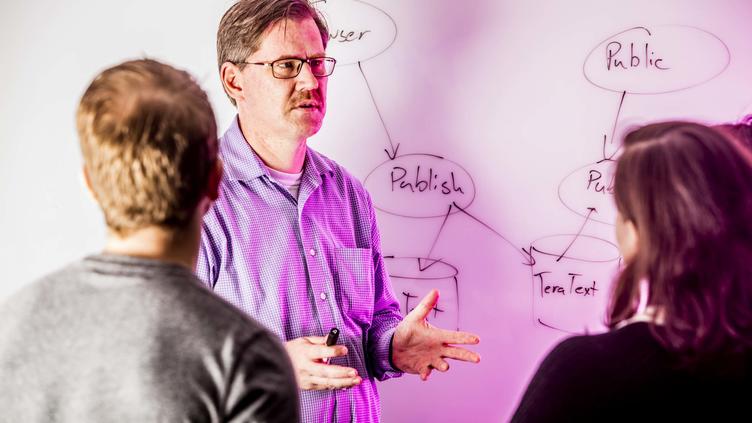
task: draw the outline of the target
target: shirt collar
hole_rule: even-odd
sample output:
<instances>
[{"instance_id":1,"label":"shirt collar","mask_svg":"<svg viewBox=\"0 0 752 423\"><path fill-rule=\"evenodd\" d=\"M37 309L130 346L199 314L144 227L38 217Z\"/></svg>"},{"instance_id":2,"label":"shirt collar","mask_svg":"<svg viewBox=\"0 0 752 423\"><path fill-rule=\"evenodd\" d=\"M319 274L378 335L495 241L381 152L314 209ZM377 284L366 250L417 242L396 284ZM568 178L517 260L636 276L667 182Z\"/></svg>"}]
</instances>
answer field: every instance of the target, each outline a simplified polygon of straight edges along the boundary
<instances>
[{"instance_id":1,"label":"shirt collar","mask_svg":"<svg viewBox=\"0 0 752 423\"><path fill-rule=\"evenodd\" d=\"M227 178L231 180L239 180L246 181L254 179L267 174L265 165L253 150L243 135L239 125L238 115L236 115L230 126L220 140L219 152L222 159Z\"/></svg>"},{"instance_id":2,"label":"shirt collar","mask_svg":"<svg viewBox=\"0 0 752 423\"><path fill-rule=\"evenodd\" d=\"M231 124L221 139L219 149L227 177L231 180L241 180L246 181L258 178L264 175L269 176L266 166L251 147L245 138L239 126L239 117L236 115ZM334 176L334 169L332 164L318 153L307 146L303 175L303 180L308 180L318 185L326 175Z\"/></svg>"}]
</instances>

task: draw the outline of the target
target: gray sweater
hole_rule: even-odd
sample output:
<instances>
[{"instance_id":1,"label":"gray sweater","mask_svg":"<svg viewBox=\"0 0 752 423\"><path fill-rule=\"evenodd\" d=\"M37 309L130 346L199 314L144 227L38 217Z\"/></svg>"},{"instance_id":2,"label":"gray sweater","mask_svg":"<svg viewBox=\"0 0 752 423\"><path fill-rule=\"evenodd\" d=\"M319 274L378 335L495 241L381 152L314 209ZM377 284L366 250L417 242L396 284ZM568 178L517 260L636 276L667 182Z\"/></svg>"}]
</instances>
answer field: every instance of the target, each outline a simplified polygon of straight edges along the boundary
<instances>
[{"instance_id":1,"label":"gray sweater","mask_svg":"<svg viewBox=\"0 0 752 423\"><path fill-rule=\"evenodd\" d=\"M297 422L299 418L298 393L291 365L283 347L275 336L227 303L210 293L188 269L159 261L120 256L99 255L89 257L26 287L0 305L0 422Z\"/></svg>"}]
</instances>

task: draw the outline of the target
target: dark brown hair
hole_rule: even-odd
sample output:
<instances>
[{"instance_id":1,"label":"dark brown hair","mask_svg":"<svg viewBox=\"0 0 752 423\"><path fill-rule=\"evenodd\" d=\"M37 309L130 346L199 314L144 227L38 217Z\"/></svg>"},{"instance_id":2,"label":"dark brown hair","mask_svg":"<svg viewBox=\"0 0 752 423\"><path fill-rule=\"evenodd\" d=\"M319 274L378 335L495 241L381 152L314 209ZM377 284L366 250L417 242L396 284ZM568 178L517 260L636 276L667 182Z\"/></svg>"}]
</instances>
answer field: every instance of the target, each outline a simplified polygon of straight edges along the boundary
<instances>
[{"instance_id":1,"label":"dark brown hair","mask_svg":"<svg viewBox=\"0 0 752 423\"><path fill-rule=\"evenodd\" d=\"M215 118L207 96L189 74L153 60L146 59L126 62L105 70L95 78L82 97L77 113L77 128L86 171L94 194L102 209L108 227L120 234L126 234L134 230L153 225L177 228L186 227L208 186L210 174L216 163L217 139Z\"/></svg>"},{"instance_id":2,"label":"dark brown hair","mask_svg":"<svg viewBox=\"0 0 752 423\"><path fill-rule=\"evenodd\" d=\"M299 19L312 18L318 27L324 48L326 47L329 39L328 29L324 20L315 8L306 0L240 0L226 11L220 22L217 34L217 52L218 68L220 69L225 62L240 64L260 48L264 31L272 25L285 19ZM235 100L228 95L231 102L235 106Z\"/></svg>"},{"instance_id":3,"label":"dark brown hair","mask_svg":"<svg viewBox=\"0 0 752 423\"><path fill-rule=\"evenodd\" d=\"M752 115L748 115L736 124L724 124L715 127L725 134L735 139L748 148L752 148Z\"/></svg>"},{"instance_id":4,"label":"dark brown hair","mask_svg":"<svg viewBox=\"0 0 752 423\"><path fill-rule=\"evenodd\" d=\"M648 302L662 312L662 324L650 326L660 342L669 349L694 358L752 346L752 156L749 150L715 130L699 124L683 122L664 122L645 126L630 133L624 138L624 152L618 160L615 176L615 198L617 207L623 217L635 224L638 235L638 247L635 257L628 263L616 281L610 304L608 324L612 327L636 314L639 282L645 278L650 286Z\"/></svg>"}]
</instances>

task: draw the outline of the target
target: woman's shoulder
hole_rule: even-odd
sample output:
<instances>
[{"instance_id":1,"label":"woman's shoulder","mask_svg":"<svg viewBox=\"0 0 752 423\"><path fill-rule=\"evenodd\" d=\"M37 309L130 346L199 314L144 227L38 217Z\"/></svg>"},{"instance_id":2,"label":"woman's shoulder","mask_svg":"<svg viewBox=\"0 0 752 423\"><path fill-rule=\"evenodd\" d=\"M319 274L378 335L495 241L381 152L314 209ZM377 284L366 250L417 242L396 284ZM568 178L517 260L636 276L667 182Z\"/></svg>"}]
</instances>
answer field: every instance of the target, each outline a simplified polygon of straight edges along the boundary
<instances>
[{"instance_id":1,"label":"woman's shoulder","mask_svg":"<svg viewBox=\"0 0 752 423\"><path fill-rule=\"evenodd\" d=\"M552 350L551 355L557 355L566 356L570 354L575 354L579 356L588 355L592 358L597 358L605 354L612 358L616 355L628 355L636 351L663 351L662 347L652 335L648 323L644 322L636 322L605 333L573 336L562 341Z\"/></svg>"},{"instance_id":2,"label":"woman's shoulder","mask_svg":"<svg viewBox=\"0 0 752 423\"><path fill-rule=\"evenodd\" d=\"M624 378L631 379L646 373L654 373L666 367L669 359L666 352L652 335L648 323L640 322L601 334L572 336L559 342L548 354L540 365L540 372L562 378L573 378L587 385L589 380L596 385L605 378L616 380Z\"/></svg>"}]
</instances>

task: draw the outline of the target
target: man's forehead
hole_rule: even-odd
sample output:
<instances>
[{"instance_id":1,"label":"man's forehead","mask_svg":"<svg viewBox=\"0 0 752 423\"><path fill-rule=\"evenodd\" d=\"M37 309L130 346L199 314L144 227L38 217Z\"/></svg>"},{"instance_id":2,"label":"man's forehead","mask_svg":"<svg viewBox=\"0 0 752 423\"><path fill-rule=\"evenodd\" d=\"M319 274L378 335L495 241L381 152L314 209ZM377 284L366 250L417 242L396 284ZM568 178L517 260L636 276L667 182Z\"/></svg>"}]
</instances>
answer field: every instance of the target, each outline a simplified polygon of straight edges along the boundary
<instances>
[{"instance_id":1,"label":"man's forehead","mask_svg":"<svg viewBox=\"0 0 752 423\"><path fill-rule=\"evenodd\" d=\"M323 53L324 49L320 31L312 17L302 17L300 18L289 18L283 19L269 25L263 33L261 39L259 51L268 50L291 49L298 49L302 48L320 50L319 52Z\"/></svg>"}]
</instances>

